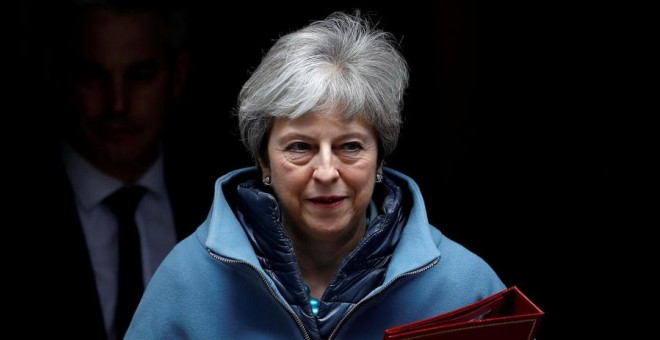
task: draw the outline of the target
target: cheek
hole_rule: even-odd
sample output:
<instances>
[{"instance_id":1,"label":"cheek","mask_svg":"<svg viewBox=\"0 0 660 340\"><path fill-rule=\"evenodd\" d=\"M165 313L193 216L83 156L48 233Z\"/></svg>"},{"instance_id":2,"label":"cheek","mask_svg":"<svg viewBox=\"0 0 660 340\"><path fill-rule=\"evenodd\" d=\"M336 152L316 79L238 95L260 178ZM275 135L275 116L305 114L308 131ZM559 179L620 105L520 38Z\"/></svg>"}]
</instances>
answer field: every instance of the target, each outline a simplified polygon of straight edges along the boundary
<instances>
[{"instance_id":1,"label":"cheek","mask_svg":"<svg viewBox=\"0 0 660 340\"><path fill-rule=\"evenodd\" d=\"M364 187L373 186L375 182L375 178L377 169L377 163L375 157L372 159L366 159L362 162L358 162L346 168L343 172L343 177L351 186L358 187Z\"/></svg>"},{"instance_id":2,"label":"cheek","mask_svg":"<svg viewBox=\"0 0 660 340\"><path fill-rule=\"evenodd\" d=\"M158 115L168 110L168 109L172 103L172 97L168 89L161 86L154 86L156 85L148 87L133 87L128 94L131 111L138 112L145 116L151 116L156 119L159 119Z\"/></svg>"},{"instance_id":3,"label":"cheek","mask_svg":"<svg viewBox=\"0 0 660 340\"><path fill-rule=\"evenodd\" d=\"M310 182L312 173L310 169L306 167L298 167L294 166L282 159L273 159L271 154L270 172L272 183L272 188L279 200L291 202L288 205L297 200Z\"/></svg>"},{"instance_id":4,"label":"cheek","mask_svg":"<svg viewBox=\"0 0 660 340\"><path fill-rule=\"evenodd\" d=\"M370 177L365 175L358 178L351 178L349 184L355 191L359 198L363 198L367 197L370 198L372 193L374 184L375 184L375 180Z\"/></svg>"},{"instance_id":5,"label":"cheek","mask_svg":"<svg viewBox=\"0 0 660 340\"><path fill-rule=\"evenodd\" d=\"M355 192L357 199L361 201L364 200L368 201L371 197L375 183L375 175L376 171L375 168L368 167L361 169L354 169L354 171L345 172L343 178L349 187Z\"/></svg>"},{"instance_id":6,"label":"cheek","mask_svg":"<svg viewBox=\"0 0 660 340\"><path fill-rule=\"evenodd\" d=\"M311 172L308 168L293 167L287 164L276 164L275 167L271 168L271 177L273 184L273 188L278 193L291 195L303 190L311 178Z\"/></svg>"},{"instance_id":7,"label":"cheek","mask_svg":"<svg viewBox=\"0 0 660 340\"><path fill-rule=\"evenodd\" d=\"M94 88L78 88L74 94L73 100L75 104L78 109L80 115L83 119L88 118L92 118L102 114L104 105L106 98L105 94L100 89Z\"/></svg>"}]
</instances>

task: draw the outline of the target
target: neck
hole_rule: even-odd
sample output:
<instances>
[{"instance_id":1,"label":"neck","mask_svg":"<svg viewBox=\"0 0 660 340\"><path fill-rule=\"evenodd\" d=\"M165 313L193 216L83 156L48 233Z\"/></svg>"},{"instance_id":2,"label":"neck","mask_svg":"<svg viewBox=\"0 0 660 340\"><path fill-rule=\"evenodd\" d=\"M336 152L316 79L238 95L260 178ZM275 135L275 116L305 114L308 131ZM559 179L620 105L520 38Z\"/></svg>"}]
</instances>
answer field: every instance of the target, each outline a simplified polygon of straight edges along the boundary
<instances>
[{"instance_id":1,"label":"neck","mask_svg":"<svg viewBox=\"0 0 660 340\"><path fill-rule=\"evenodd\" d=\"M360 223L361 227L349 236L338 241L326 242L306 238L305 240L292 236L298 264L300 268L303 279L310 289L312 297L321 298L326 289L336 274L342 262L347 255L356 248L366 229L366 224Z\"/></svg>"},{"instance_id":2,"label":"neck","mask_svg":"<svg viewBox=\"0 0 660 340\"><path fill-rule=\"evenodd\" d=\"M74 148L89 162L94 166L106 174L127 183L135 182L141 178L156 161L160 152L158 147L153 148L136 158L124 159L116 159L102 155L98 155L85 148L79 148L74 145Z\"/></svg>"},{"instance_id":3,"label":"neck","mask_svg":"<svg viewBox=\"0 0 660 340\"><path fill-rule=\"evenodd\" d=\"M303 254L296 252L296 256L304 282L309 286L312 297L316 297L320 299L328 286L335 275L343 257L344 256L336 258L332 257L332 261L325 261L326 263L322 264L323 261L318 261Z\"/></svg>"}]
</instances>

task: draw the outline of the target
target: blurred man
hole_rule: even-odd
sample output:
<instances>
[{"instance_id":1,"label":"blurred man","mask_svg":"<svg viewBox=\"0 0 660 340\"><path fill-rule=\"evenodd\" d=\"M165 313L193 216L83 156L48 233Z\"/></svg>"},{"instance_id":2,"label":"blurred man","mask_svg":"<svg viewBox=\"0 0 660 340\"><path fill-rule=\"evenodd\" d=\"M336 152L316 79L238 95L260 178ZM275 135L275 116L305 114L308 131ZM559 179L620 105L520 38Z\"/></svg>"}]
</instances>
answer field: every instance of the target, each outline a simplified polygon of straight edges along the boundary
<instances>
[{"instance_id":1,"label":"blurred man","mask_svg":"<svg viewBox=\"0 0 660 340\"><path fill-rule=\"evenodd\" d=\"M162 260L178 241L192 232L205 218L212 195L214 180L220 172L204 173L208 168L176 155L168 146L166 135L170 119L183 92L190 58L184 43L185 20L182 12L155 2L146 5L143 1L82 1L64 12L62 23L68 28L66 38L57 42L53 74L59 99L65 109L51 108L62 133L54 158L42 158L43 166L31 166L39 172L30 193L35 199L35 213L24 223L40 259L39 264L53 268L59 274L53 277L35 275L41 283L41 289L35 292L29 313L42 315L48 332L54 336L89 339L113 339L122 338L143 289ZM117 213L114 207L134 199L123 196L111 204L111 195L126 188L140 188L128 220ZM122 302L126 284L139 287L128 306ZM134 241L126 241L122 227L125 219L133 226ZM137 248L131 253L125 252L132 242ZM132 267L132 274L123 274L127 265Z\"/></svg>"}]
</instances>

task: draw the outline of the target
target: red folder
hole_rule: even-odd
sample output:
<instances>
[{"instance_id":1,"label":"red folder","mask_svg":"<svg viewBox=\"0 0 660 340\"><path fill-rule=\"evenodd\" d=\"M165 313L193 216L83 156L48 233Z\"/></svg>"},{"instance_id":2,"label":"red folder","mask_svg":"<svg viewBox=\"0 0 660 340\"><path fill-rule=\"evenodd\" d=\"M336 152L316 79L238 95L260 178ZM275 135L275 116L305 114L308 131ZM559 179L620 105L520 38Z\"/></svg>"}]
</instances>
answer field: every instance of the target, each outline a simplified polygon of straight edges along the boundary
<instances>
[{"instance_id":1,"label":"red folder","mask_svg":"<svg viewBox=\"0 0 660 340\"><path fill-rule=\"evenodd\" d=\"M386 329L383 338L384 340L417 339L453 340L465 339L476 340L530 340L534 339L544 312L539 308L514 285L502 291L474 303L452 311L426 319L403 325Z\"/></svg>"}]
</instances>

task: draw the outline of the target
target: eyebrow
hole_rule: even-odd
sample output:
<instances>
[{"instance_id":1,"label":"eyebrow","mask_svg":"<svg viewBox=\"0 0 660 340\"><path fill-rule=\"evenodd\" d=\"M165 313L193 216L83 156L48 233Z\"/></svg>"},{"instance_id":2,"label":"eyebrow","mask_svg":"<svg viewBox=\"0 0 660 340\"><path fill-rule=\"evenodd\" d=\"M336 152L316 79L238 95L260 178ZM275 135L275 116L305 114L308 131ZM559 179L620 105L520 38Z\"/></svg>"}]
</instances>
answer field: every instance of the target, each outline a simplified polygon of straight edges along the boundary
<instances>
[{"instance_id":1,"label":"eyebrow","mask_svg":"<svg viewBox=\"0 0 660 340\"><path fill-rule=\"evenodd\" d=\"M281 135L276 137L276 140L285 140L304 139L302 140L311 139L316 139L314 136L296 131L290 131L292 132L287 132ZM355 131L348 131L350 132L345 132L333 137L332 136L332 140L338 140L355 138L362 139L367 139L371 137L366 133Z\"/></svg>"},{"instance_id":2,"label":"eyebrow","mask_svg":"<svg viewBox=\"0 0 660 340\"><path fill-rule=\"evenodd\" d=\"M141 60L134 63L129 66L129 69L141 68L146 67L156 67L160 64L158 58L148 58L150 59Z\"/></svg>"}]
</instances>

